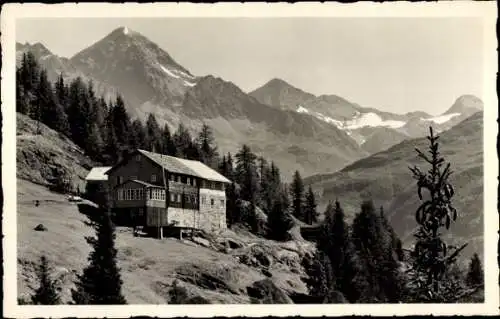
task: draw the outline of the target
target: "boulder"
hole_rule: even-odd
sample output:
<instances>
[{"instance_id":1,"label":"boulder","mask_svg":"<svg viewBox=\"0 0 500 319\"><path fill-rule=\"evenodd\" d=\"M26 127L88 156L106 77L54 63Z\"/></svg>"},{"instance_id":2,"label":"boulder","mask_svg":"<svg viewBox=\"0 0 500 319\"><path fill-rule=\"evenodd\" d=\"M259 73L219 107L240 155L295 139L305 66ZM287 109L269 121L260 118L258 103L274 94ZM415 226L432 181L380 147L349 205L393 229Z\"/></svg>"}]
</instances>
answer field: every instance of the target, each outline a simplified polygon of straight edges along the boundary
<instances>
[{"instance_id":1,"label":"boulder","mask_svg":"<svg viewBox=\"0 0 500 319\"><path fill-rule=\"evenodd\" d=\"M293 304L292 299L281 289L277 287L271 279L266 279L254 282L252 285L247 287L247 293L252 300L257 300L261 303L266 304Z\"/></svg>"},{"instance_id":2,"label":"boulder","mask_svg":"<svg viewBox=\"0 0 500 319\"><path fill-rule=\"evenodd\" d=\"M46 228L43 224L39 224L33 229L36 231L46 231L48 230L47 227Z\"/></svg>"}]
</instances>

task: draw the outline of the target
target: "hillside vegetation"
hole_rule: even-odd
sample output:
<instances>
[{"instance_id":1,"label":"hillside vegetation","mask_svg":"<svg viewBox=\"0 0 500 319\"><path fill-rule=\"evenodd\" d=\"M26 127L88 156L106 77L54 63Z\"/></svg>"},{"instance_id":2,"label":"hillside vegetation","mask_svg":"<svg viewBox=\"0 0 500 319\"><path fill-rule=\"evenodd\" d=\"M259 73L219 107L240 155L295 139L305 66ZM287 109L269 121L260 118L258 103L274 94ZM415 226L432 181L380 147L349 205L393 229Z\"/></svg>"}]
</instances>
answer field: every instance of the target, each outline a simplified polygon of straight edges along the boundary
<instances>
[{"instance_id":1,"label":"hillside vegetation","mask_svg":"<svg viewBox=\"0 0 500 319\"><path fill-rule=\"evenodd\" d=\"M358 161L334 174L313 176L305 180L305 184L311 184L321 195L320 200L320 211L329 202L338 198L344 205L347 218L353 218L359 209L359 203L364 199L371 198L376 202L376 206L383 205L392 225L405 244L410 244L413 240L413 231L416 226L414 219L414 212L418 204L418 197L416 193L416 184L407 166L415 165L423 165L423 161L416 156L415 148L424 149L427 142L426 137L403 142L387 150ZM479 112L440 135L441 152L451 164L452 173L450 180L455 187L456 194L453 201L459 213L461 218L447 235L457 242L468 241L469 245L466 251L466 255L470 255L474 252L482 252L483 218L483 113Z\"/></svg>"},{"instance_id":2,"label":"hillside vegetation","mask_svg":"<svg viewBox=\"0 0 500 319\"><path fill-rule=\"evenodd\" d=\"M42 123L38 123L34 120L23 114L17 113L16 117L17 135L16 139L17 149L16 153L17 169L17 177L35 183L47 186L52 185L54 180L63 176L68 176L72 184L75 191L79 189L84 191L84 180L90 168L95 165L89 158L84 155L83 150L62 134L51 129Z\"/></svg>"}]
</instances>

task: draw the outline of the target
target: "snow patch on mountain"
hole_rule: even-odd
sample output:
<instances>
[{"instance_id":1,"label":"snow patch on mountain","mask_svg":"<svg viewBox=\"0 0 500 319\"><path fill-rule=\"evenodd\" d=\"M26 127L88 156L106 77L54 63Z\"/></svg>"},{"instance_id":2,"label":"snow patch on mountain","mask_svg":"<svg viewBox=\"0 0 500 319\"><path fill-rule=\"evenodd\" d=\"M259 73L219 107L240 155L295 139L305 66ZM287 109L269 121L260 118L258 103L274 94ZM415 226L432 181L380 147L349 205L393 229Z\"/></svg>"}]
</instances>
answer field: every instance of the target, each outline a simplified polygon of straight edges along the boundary
<instances>
[{"instance_id":1,"label":"snow patch on mountain","mask_svg":"<svg viewBox=\"0 0 500 319\"><path fill-rule=\"evenodd\" d=\"M345 128L350 129L356 129L364 127L379 127L381 126L393 128L399 128L405 125L407 123L403 121L389 120L383 120L378 114L371 112L367 113L363 113L353 119L346 122Z\"/></svg>"},{"instance_id":2,"label":"snow patch on mountain","mask_svg":"<svg viewBox=\"0 0 500 319\"><path fill-rule=\"evenodd\" d=\"M299 105L298 109L296 111L299 113L304 113L309 114L309 110L300 105Z\"/></svg>"},{"instance_id":3,"label":"snow patch on mountain","mask_svg":"<svg viewBox=\"0 0 500 319\"><path fill-rule=\"evenodd\" d=\"M129 32L129 31L127 27L125 27L123 28L123 32L126 36Z\"/></svg>"},{"instance_id":4,"label":"snow patch on mountain","mask_svg":"<svg viewBox=\"0 0 500 319\"><path fill-rule=\"evenodd\" d=\"M197 84L195 83L189 82L185 80L184 81L184 85L188 86L193 87Z\"/></svg>"},{"instance_id":5,"label":"snow patch on mountain","mask_svg":"<svg viewBox=\"0 0 500 319\"><path fill-rule=\"evenodd\" d=\"M174 69L176 70L172 70L172 72L173 72L181 76L182 76L192 79L194 78L194 76L186 73L180 70Z\"/></svg>"},{"instance_id":6,"label":"snow patch on mountain","mask_svg":"<svg viewBox=\"0 0 500 319\"><path fill-rule=\"evenodd\" d=\"M318 112L312 112L300 105L296 112L302 113L311 114L319 119L324 121L328 123L334 124L337 128L345 130L351 130L358 129L364 127L379 127L381 126L393 128L399 128L405 125L407 123L403 121L387 120L383 120L380 116L373 112L365 113L356 112L356 115L351 119L344 122L330 117Z\"/></svg>"},{"instance_id":7,"label":"snow patch on mountain","mask_svg":"<svg viewBox=\"0 0 500 319\"><path fill-rule=\"evenodd\" d=\"M178 79L181 77L175 74L171 71L162 65L160 65L161 69L170 76L174 78Z\"/></svg>"},{"instance_id":8,"label":"snow patch on mountain","mask_svg":"<svg viewBox=\"0 0 500 319\"><path fill-rule=\"evenodd\" d=\"M431 121L437 124L442 124L446 122L447 122L453 118L461 115L461 113L449 113L451 114L447 114L435 117L424 119L426 118L421 118L421 120L426 121Z\"/></svg>"}]
</instances>

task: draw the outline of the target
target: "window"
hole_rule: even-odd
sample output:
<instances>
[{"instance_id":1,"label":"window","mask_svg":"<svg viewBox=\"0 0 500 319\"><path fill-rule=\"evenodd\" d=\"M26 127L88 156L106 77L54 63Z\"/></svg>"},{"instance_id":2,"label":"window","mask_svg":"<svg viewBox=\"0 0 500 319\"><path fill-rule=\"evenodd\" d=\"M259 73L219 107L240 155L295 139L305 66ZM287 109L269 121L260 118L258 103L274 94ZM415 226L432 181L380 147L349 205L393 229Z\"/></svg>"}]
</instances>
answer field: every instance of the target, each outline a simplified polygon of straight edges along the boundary
<instances>
[{"instance_id":1,"label":"window","mask_svg":"<svg viewBox=\"0 0 500 319\"><path fill-rule=\"evenodd\" d=\"M181 203L182 201L181 194L177 194L177 202Z\"/></svg>"},{"instance_id":2,"label":"window","mask_svg":"<svg viewBox=\"0 0 500 319\"><path fill-rule=\"evenodd\" d=\"M138 154L135 156L135 160L138 162L140 162L141 158L141 156L142 155Z\"/></svg>"},{"instance_id":3,"label":"window","mask_svg":"<svg viewBox=\"0 0 500 319\"><path fill-rule=\"evenodd\" d=\"M220 200L220 203L221 207L224 207L224 200Z\"/></svg>"},{"instance_id":4,"label":"window","mask_svg":"<svg viewBox=\"0 0 500 319\"><path fill-rule=\"evenodd\" d=\"M121 176L117 176L117 184L121 184L123 180Z\"/></svg>"},{"instance_id":5,"label":"window","mask_svg":"<svg viewBox=\"0 0 500 319\"><path fill-rule=\"evenodd\" d=\"M193 178L193 186L197 186L197 182L196 179Z\"/></svg>"},{"instance_id":6,"label":"window","mask_svg":"<svg viewBox=\"0 0 500 319\"><path fill-rule=\"evenodd\" d=\"M191 185L191 178L189 177L187 177L187 181L186 184Z\"/></svg>"},{"instance_id":7,"label":"window","mask_svg":"<svg viewBox=\"0 0 500 319\"><path fill-rule=\"evenodd\" d=\"M202 200L201 198L202 202L202 204L206 204L206 197L204 196L202 196Z\"/></svg>"},{"instance_id":8,"label":"window","mask_svg":"<svg viewBox=\"0 0 500 319\"><path fill-rule=\"evenodd\" d=\"M175 181L177 182L181 182L181 179L179 175L176 175Z\"/></svg>"},{"instance_id":9,"label":"window","mask_svg":"<svg viewBox=\"0 0 500 319\"><path fill-rule=\"evenodd\" d=\"M190 203L190 195L186 195L185 197L185 201L186 203Z\"/></svg>"},{"instance_id":10,"label":"window","mask_svg":"<svg viewBox=\"0 0 500 319\"><path fill-rule=\"evenodd\" d=\"M211 200L211 206L214 206L214 202L215 202L213 198Z\"/></svg>"},{"instance_id":11,"label":"window","mask_svg":"<svg viewBox=\"0 0 500 319\"><path fill-rule=\"evenodd\" d=\"M157 177L156 174L152 174L151 177L151 182L156 182L157 181Z\"/></svg>"},{"instance_id":12,"label":"window","mask_svg":"<svg viewBox=\"0 0 500 319\"><path fill-rule=\"evenodd\" d=\"M117 199L119 200L123 200L123 195L122 190L117 190Z\"/></svg>"}]
</instances>

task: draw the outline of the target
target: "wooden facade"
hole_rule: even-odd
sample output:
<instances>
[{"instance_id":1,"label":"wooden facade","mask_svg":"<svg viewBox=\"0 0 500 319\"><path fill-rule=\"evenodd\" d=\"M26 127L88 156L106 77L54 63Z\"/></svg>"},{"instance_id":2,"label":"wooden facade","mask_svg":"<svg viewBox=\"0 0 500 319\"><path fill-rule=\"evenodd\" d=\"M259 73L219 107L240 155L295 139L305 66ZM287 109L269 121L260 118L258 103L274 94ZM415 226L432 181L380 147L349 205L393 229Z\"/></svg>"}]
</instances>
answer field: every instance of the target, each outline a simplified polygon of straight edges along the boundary
<instances>
[{"instance_id":1,"label":"wooden facade","mask_svg":"<svg viewBox=\"0 0 500 319\"><path fill-rule=\"evenodd\" d=\"M209 178L203 178L202 173L207 170L203 166L203 171L195 176L196 171L190 170L188 165L185 169L180 165L174 166L170 171L167 163L163 165L150 158L148 152L136 151L108 172L111 192L111 206L119 220L131 226L158 227L175 227L197 229L202 229L210 231L226 228L225 209L225 181L223 177L207 174ZM168 159L173 165L177 163L175 158L169 157ZM216 176L216 180L210 180L211 176Z\"/></svg>"}]
</instances>

